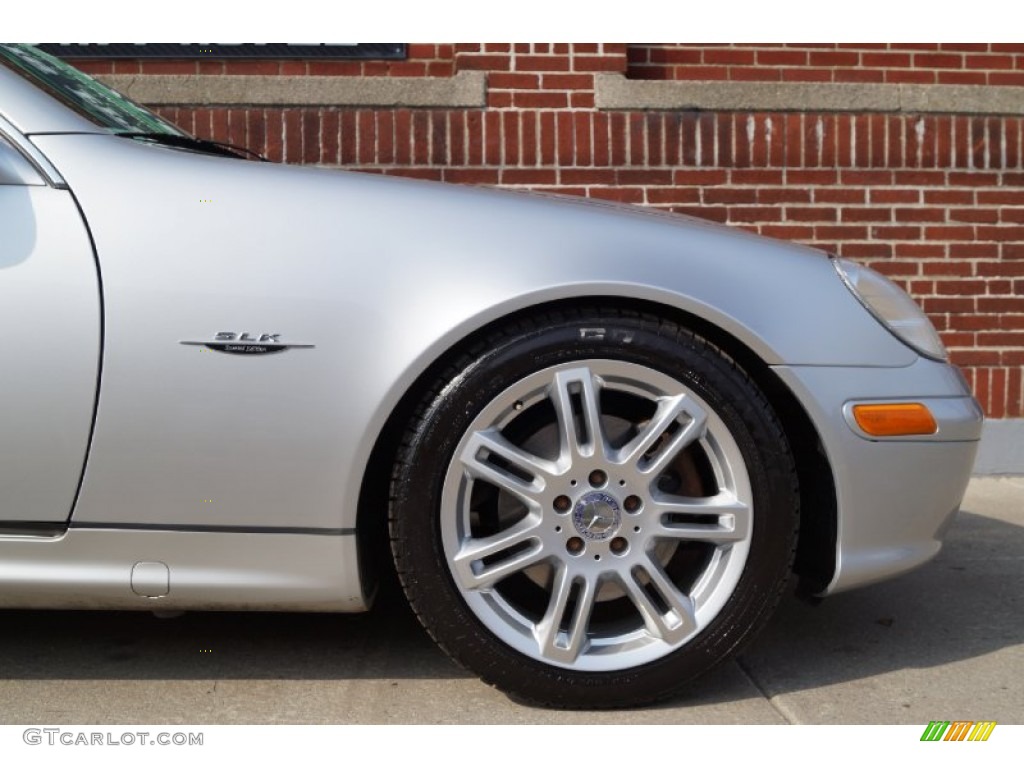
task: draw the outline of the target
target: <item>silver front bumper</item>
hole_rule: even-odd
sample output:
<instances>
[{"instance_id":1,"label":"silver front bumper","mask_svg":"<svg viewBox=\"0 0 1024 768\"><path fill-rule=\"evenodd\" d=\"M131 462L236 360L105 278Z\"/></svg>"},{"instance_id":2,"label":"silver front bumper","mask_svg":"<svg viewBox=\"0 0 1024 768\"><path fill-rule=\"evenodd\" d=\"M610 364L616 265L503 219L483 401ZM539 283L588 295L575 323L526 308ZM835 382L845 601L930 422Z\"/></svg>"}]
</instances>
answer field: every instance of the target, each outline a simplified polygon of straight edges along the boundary
<instances>
[{"instance_id":1,"label":"silver front bumper","mask_svg":"<svg viewBox=\"0 0 1024 768\"><path fill-rule=\"evenodd\" d=\"M835 574L823 594L830 594L885 579L919 566L939 552L943 534L957 512L968 483L982 429L983 414L958 371L951 366L923 359L906 368L774 367L776 372L801 400L818 431L833 472L837 496L837 545ZM926 403L938 422L937 434L911 438L867 438L848 418L851 403L878 401L909 401Z\"/></svg>"}]
</instances>

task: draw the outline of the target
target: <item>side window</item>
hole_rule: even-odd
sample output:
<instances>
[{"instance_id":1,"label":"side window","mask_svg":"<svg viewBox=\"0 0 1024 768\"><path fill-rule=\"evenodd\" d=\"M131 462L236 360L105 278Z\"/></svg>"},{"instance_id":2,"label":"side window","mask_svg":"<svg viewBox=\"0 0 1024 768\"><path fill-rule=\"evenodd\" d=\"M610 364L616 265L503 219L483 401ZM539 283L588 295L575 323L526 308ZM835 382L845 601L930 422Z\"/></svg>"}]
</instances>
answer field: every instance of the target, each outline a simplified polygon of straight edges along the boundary
<instances>
[{"instance_id":1,"label":"side window","mask_svg":"<svg viewBox=\"0 0 1024 768\"><path fill-rule=\"evenodd\" d=\"M44 186L45 182L30 162L24 158L20 152L8 142L4 136L0 133L0 185L31 186Z\"/></svg>"}]
</instances>

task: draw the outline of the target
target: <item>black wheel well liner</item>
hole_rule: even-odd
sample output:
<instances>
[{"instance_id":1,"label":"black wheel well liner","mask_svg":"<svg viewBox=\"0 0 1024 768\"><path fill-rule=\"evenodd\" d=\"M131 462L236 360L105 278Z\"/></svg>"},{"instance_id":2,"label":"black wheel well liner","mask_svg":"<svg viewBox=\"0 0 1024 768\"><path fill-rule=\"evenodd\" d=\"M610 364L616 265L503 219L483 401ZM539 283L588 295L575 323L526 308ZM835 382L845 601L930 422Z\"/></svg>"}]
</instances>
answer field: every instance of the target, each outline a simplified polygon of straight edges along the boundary
<instances>
[{"instance_id":1,"label":"black wheel well liner","mask_svg":"<svg viewBox=\"0 0 1024 768\"><path fill-rule=\"evenodd\" d=\"M382 576L386 587L394 580L387 535L387 513L391 472L402 435L426 391L455 356L492 332L495 328L528 314L594 307L599 299L601 309L629 311L657 315L691 330L709 340L737 362L763 392L778 415L790 444L797 468L800 498L800 527L794 570L799 579L798 590L802 595L812 596L823 592L834 576L836 564L837 520L837 499L832 470L817 431L803 407L792 392L759 356L735 337L704 319L674 307L656 302L624 298L596 297L576 297L534 305L498 319L462 338L428 366L403 395L378 435L363 475L357 510L360 568L366 594L372 594Z\"/></svg>"}]
</instances>

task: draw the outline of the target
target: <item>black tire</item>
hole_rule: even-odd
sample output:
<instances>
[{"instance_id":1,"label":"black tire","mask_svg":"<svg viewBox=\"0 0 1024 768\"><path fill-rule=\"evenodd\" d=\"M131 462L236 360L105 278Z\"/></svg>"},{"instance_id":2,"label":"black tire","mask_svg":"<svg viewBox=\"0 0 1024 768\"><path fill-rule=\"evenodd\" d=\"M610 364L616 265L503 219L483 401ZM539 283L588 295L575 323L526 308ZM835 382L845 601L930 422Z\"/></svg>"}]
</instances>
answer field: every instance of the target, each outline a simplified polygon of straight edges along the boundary
<instances>
[{"instance_id":1,"label":"black tire","mask_svg":"<svg viewBox=\"0 0 1024 768\"><path fill-rule=\"evenodd\" d=\"M457 358L434 383L407 429L391 483L390 527L396 567L411 606L436 642L456 661L520 701L561 708L609 708L644 704L675 695L691 680L733 654L765 624L779 600L791 571L799 518L795 466L783 430L764 395L728 355L704 338L661 318L622 311L593 309L540 315L503 328Z\"/></svg>"}]
</instances>

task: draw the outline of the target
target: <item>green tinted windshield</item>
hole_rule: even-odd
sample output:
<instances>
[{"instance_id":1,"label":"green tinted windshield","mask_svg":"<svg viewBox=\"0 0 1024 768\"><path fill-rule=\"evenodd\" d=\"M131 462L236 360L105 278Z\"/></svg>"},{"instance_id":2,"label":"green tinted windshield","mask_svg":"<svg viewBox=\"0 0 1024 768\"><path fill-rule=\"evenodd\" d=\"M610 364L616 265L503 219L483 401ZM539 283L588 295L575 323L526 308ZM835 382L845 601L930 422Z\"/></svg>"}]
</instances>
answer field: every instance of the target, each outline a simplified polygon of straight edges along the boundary
<instances>
[{"instance_id":1,"label":"green tinted windshield","mask_svg":"<svg viewBox=\"0 0 1024 768\"><path fill-rule=\"evenodd\" d=\"M61 60L26 44L0 44L0 63L25 76L61 102L96 124L115 132L184 134L168 122Z\"/></svg>"}]
</instances>

